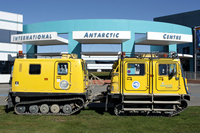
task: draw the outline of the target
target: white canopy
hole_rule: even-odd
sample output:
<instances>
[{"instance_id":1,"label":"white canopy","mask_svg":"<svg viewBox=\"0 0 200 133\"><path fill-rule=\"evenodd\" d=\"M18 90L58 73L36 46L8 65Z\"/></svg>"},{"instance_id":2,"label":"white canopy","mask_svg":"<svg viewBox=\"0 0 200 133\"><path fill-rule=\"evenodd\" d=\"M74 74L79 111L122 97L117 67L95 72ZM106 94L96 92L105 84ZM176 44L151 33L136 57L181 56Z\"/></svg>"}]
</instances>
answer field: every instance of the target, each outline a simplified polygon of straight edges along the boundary
<instances>
[{"instance_id":1,"label":"white canopy","mask_svg":"<svg viewBox=\"0 0 200 133\"><path fill-rule=\"evenodd\" d=\"M54 45L59 45L68 44L68 40L60 37L57 34L57 32L44 32L42 33L35 33L25 34L21 34L11 35L11 42L15 43L19 43L35 45L43 46Z\"/></svg>"},{"instance_id":2,"label":"white canopy","mask_svg":"<svg viewBox=\"0 0 200 133\"><path fill-rule=\"evenodd\" d=\"M193 42L192 39L192 35L184 34L167 33L157 32L147 32L145 37L135 40L135 44L144 45L156 45L161 46L175 44L191 43Z\"/></svg>"}]
</instances>

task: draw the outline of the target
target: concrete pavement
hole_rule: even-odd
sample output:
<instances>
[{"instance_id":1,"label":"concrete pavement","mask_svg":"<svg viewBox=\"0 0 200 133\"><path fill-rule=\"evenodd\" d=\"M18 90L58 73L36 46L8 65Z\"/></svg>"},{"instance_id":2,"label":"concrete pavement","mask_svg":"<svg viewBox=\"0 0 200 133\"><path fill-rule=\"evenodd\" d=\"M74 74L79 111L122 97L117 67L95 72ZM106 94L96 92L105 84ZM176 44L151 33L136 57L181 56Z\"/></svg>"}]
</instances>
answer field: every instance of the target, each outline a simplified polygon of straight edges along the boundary
<instances>
[{"instance_id":1,"label":"concrete pavement","mask_svg":"<svg viewBox=\"0 0 200 133\"><path fill-rule=\"evenodd\" d=\"M191 94L191 98L190 96L191 100L189 102L189 106L200 106L200 84L188 84L189 91Z\"/></svg>"},{"instance_id":2,"label":"concrete pavement","mask_svg":"<svg viewBox=\"0 0 200 133\"><path fill-rule=\"evenodd\" d=\"M7 97L9 89L11 89L11 88L10 84L0 84L0 105L5 105L8 103L3 100Z\"/></svg>"}]
</instances>

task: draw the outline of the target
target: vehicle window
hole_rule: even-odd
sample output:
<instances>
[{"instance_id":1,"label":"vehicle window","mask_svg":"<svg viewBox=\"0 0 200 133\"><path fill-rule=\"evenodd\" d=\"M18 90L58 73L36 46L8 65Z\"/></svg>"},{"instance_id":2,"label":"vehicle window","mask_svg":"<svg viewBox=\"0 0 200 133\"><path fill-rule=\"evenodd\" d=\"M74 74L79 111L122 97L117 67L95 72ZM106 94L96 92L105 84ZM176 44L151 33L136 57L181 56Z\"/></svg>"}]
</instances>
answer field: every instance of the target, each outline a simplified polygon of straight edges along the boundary
<instances>
[{"instance_id":1,"label":"vehicle window","mask_svg":"<svg viewBox=\"0 0 200 133\"><path fill-rule=\"evenodd\" d=\"M159 64L159 75L175 75L177 71L176 68L176 64Z\"/></svg>"},{"instance_id":2,"label":"vehicle window","mask_svg":"<svg viewBox=\"0 0 200 133\"><path fill-rule=\"evenodd\" d=\"M39 64L30 64L29 70L29 74L34 74L32 75L36 74L37 75L41 73L41 65Z\"/></svg>"},{"instance_id":3,"label":"vehicle window","mask_svg":"<svg viewBox=\"0 0 200 133\"><path fill-rule=\"evenodd\" d=\"M145 73L144 69L145 71L145 65L143 64L137 64L129 63L127 66L127 74L128 76L133 75L144 75Z\"/></svg>"},{"instance_id":4,"label":"vehicle window","mask_svg":"<svg viewBox=\"0 0 200 133\"><path fill-rule=\"evenodd\" d=\"M58 75L67 75L68 71L68 63L58 63L58 68L57 66L58 70Z\"/></svg>"},{"instance_id":5,"label":"vehicle window","mask_svg":"<svg viewBox=\"0 0 200 133\"><path fill-rule=\"evenodd\" d=\"M118 62L119 61L115 61L112 67L113 67L113 72L118 72L119 71Z\"/></svg>"},{"instance_id":6,"label":"vehicle window","mask_svg":"<svg viewBox=\"0 0 200 133\"><path fill-rule=\"evenodd\" d=\"M87 74L87 64L83 62L82 63L82 68L85 74Z\"/></svg>"}]
</instances>

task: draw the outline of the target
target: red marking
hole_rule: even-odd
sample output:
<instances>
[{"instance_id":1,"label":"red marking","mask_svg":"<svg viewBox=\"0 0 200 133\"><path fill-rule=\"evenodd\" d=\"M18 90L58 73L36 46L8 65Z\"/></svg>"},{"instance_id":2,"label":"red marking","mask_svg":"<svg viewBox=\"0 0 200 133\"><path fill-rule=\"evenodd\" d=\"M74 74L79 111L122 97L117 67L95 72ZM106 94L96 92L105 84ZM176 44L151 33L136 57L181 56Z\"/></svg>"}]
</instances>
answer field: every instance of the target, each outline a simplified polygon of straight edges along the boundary
<instances>
[{"instance_id":1,"label":"red marking","mask_svg":"<svg viewBox=\"0 0 200 133\"><path fill-rule=\"evenodd\" d=\"M153 75L150 75L150 77L153 77Z\"/></svg>"},{"instance_id":2,"label":"red marking","mask_svg":"<svg viewBox=\"0 0 200 133\"><path fill-rule=\"evenodd\" d=\"M48 80L48 78L44 78L44 80Z\"/></svg>"},{"instance_id":3,"label":"red marking","mask_svg":"<svg viewBox=\"0 0 200 133\"><path fill-rule=\"evenodd\" d=\"M125 52L123 52L121 53L124 58L125 56Z\"/></svg>"}]
</instances>

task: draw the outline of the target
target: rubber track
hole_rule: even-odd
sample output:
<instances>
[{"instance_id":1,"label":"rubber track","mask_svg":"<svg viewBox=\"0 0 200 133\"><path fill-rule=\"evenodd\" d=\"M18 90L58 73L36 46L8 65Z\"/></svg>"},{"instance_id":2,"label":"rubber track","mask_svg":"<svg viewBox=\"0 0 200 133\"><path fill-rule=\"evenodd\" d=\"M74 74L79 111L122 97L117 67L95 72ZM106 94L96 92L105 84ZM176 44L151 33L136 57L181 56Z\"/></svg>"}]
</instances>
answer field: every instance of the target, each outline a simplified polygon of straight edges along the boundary
<instances>
[{"instance_id":1,"label":"rubber track","mask_svg":"<svg viewBox=\"0 0 200 133\"><path fill-rule=\"evenodd\" d=\"M27 101L21 102L15 105L14 109L17 114L20 115L71 115L75 113L84 107L84 102L83 98L78 97L76 98L60 99L45 99L33 101ZM66 114L62 112L60 112L56 114L50 112L50 111L46 114L44 114L40 112L39 112L35 114L33 114L29 112L21 113L17 112L16 107L19 105L27 105L39 103L44 102L63 102L70 101L74 101L76 100L80 100L82 102L82 106L79 107L74 110L69 114Z\"/></svg>"},{"instance_id":2,"label":"rubber track","mask_svg":"<svg viewBox=\"0 0 200 133\"><path fill-rule=\"evenodd\" d=\"M172 117L177 115L184 111L187 107L177 111L172 111L173 113L169 115L151 115L151 114L146 116L151 117Z\"/></svg>"},{"instance_id":3,"label":"rubber track","mask_svg":"<svg viewBox=\"0 0 200 133\"><path fill-rule=\"evenodd\" d=\"M147 115L145 116L152 117L172 117L177 115L184 111L187 107L186 108L180 109L177 108L177 111L172 111L173 113L168 115L164 114L158 115L155 114L157 113L150 113ZM115 114L118 116L126 116L126 113L125 113L121 115L119 115ZM115 108L116 108L116 107L115 106Z\"/></svg>"}]
</instances>

